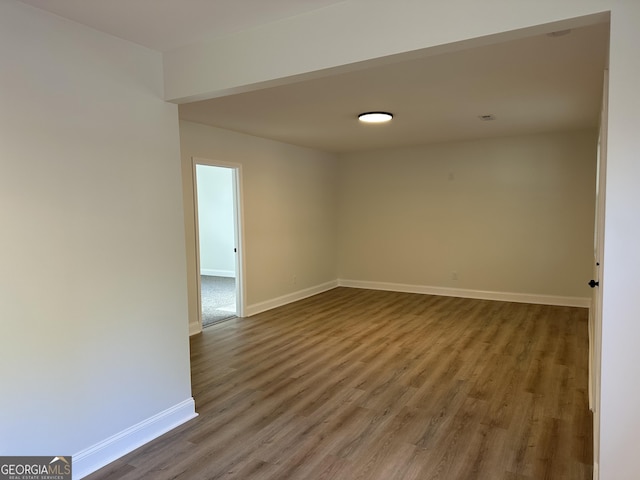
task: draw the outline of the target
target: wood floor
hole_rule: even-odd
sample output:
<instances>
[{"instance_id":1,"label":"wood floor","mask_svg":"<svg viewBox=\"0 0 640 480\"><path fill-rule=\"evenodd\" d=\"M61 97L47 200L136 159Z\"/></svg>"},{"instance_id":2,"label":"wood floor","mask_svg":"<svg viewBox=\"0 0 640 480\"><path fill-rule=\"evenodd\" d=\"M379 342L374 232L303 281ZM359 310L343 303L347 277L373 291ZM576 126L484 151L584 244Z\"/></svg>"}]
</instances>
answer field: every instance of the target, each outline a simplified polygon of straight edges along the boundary
<instances>
[{"instance_id":1,"label":"wood floor","mask_svg":"<svg viewBox=\"0 0 640 480\"><path fill-rule=\"evenodd\" d=\"M587 310L579 309L341 288L249 318L233 320L212 327L191 339L193 393L200 416L86 478L93 480L174 479L311 480L461 480L592 479L592 427L587 401Z\"/></svg>"}]
</instances>

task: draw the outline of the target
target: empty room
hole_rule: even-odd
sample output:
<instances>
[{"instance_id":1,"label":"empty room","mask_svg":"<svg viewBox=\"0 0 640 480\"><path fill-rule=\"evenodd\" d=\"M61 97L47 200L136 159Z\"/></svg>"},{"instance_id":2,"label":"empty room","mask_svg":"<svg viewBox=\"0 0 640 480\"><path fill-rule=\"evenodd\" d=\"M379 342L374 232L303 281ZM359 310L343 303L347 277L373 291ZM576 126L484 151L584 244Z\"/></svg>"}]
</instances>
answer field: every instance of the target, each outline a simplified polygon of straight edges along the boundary
<instances>
[{"instance_id":1,"label":"empty room","mask_svg":"<svg viewBox=\"0 0 640 480\"><path fill-rule=\"evenodd\" d=\"M137 458L121 459L125 474L138 465L168 470L165 475L250 478L592 478L592 424L588 386L588 311L593 262L598 132L609 30L606 22L566 32L546 34L179 106L187 220L194 218L191 170L198 164L237 165L242 175L247 316L192 336L194 394L203 426L179 435L169 444L181 451L185 441L196 444L188 452L156 465ZM376 108L388 109L394 116L387 124L363 125L356 114ZM187 222L187 245L195 275L194 224ZM192 334L201 331L196 308L192 308Z\"/></svg>"},{"instance_id":2,"label":"empty room","mask_svg":"<svg viewBox=\"0 0 640 480\"><path fill-rule=\"evenodd\" d=\"M638 59L633 46L638 42L639 5L623 0L576 0L526 3L518 8L503 0L447 2L363 2L355 0L192 2L72 2L65 0L1 0L0 5L0 101L3 225L0 377L10 393L0 399L2 466L24 455L68 464L77 479L286 479L635 479L637 470L637 343L638 191ZM200 260L197 167L224 167L234 182L233 268L205 266ZM223 271L234 277L236 312L203 329L200 277Z\"/></svg>"}]
</instances>

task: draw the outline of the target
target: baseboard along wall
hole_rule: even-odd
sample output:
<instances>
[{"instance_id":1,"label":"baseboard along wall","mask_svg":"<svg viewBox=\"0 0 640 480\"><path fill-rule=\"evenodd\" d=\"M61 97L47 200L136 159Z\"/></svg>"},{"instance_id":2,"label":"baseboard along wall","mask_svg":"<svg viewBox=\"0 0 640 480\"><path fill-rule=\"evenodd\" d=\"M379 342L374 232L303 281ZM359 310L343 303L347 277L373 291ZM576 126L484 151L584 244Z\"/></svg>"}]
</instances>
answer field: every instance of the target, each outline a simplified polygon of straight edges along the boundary
<instances>
[{"instance_id":1,"label":"baseboard along wall","mask_svg":"<svg viewBox=\"0 0 640 480\"><path fill-rule=\"evenodd\" d=\"M245 310L245 315L250 316L300 300L330 290L339 286L337 280L333 280L316 286L304 289L269 300L250 305L249 304Z\"/></svg>"},{"instance_id":2,"label":"baseboard along wall","mask_svg":"<svg viewBox=\"0 0 640 480\"><path fill-rule=\"evenodd\" d=\"M90 447L72 455L73 469L73 480L79 480L123 456L197 416L194 399L190 397L182 402L159 413L108 438Z\"/></svg>"},{"instance_id":3,"label":"baseboard along wall","mask_svg":"<svg viewBox=\"0 0 640 480\"><path fill-rule=\"evenodd\" d=\"M499 292L452 288L382 282L363 281L344 279L337 280L339 286L346 287L400 292L466 298L501 301L509 302L563 306L587 308L591 307L591 299L587 297L571 297L505 292Z\"/></svg>"},{"instance_id":4,"label":"baseboard along wall","mask_svg":"<svg viewBox=\"0 0 640 480\"><path fill-rule=\"evenodd\" d=\"M235 271L231 270L208 269L201 268L200 273L202 275L207 276L230 277L234 277L236 276Z\"/></svg>"},{"instance_id":5,"label":"baseboard along wall","mask_svg":"<svg viewBox=\"0 0 640 480\"><path fill-rule=\"evenodd\" d=\"M199 323L191 323L190 321L189 326L189 336L192 336L198 334L202 332L202 325Z\"/></svg>"},{"instance_id":6,"label":"baseboard along wall","mask_svg":"<svg viewBox=\"0 0 640 480\"><path fill-rule=\"evenodd\" d=\"M245 308L245 316L251 316L339 287L357 288L443 296L523 303L587 308L591 307L591 299L587 297L568 297L560 296L488 291L440 287L383 282L379 282L343 279L338 279L269 300L249 305ZM190 336L200 333L203 329L197 324L189 324Z\"/></svg>"}]
</instances>

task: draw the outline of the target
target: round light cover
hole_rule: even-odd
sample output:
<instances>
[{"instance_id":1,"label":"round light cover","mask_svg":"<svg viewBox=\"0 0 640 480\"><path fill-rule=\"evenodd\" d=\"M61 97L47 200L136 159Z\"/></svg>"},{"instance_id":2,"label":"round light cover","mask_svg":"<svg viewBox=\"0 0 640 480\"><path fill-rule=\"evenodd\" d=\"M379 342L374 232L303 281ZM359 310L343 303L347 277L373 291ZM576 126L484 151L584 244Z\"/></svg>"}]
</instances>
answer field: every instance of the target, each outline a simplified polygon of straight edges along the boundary
<instances>
[{"instance_id":1,"label":"round light cover","mask_svg":"<svg viewBox=\"0 0 640 480\"><path fill-rule=\"evenodd\" d=\"M390 121L393 117L392 113L385 112L381 112L366 112L359 115L358 118L361 121L367 123L384 123Z\"/></svg>"}]
</instances>

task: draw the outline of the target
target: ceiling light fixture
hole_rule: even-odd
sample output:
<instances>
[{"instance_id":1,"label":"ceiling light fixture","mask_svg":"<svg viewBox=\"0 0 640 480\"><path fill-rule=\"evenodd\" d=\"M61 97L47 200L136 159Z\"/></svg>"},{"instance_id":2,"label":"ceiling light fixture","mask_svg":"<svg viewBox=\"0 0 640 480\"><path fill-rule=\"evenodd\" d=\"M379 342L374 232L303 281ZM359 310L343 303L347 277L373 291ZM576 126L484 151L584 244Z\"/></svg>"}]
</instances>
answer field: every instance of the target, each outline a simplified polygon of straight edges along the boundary
<instances>
[{"instance_id":1,"label":"ceiling light fixture","mask_svg":"<svg viewBox=\"0 0 640 480\"><path fill-rule=\"evenodd\" d=\"M389 122L393 117L392 113L378 111L376 112L368 112L362 113L358 115L358 119L362 122L369 123L382 123Z\"/></svg>"}]
</instances>

